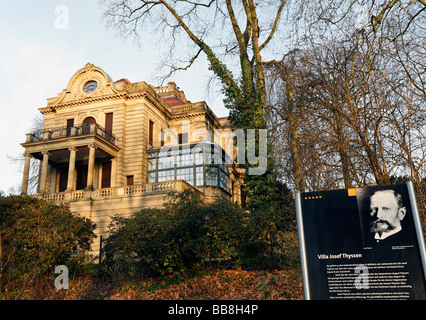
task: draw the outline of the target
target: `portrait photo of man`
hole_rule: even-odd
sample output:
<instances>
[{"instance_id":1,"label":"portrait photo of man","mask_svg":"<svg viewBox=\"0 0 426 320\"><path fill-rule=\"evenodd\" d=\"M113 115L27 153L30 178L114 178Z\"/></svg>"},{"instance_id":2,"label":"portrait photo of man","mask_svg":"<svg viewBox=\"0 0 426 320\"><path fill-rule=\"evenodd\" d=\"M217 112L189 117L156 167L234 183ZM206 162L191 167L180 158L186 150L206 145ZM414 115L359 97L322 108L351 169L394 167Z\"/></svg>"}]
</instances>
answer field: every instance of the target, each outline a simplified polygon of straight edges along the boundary
<instances>
[{"instance_id":1,"label":"portrait photo of man","mask_svg":"<svg viewBox=\"0 0 426 320\"><path fill-rule=\"evenodd\" d=\"M405 245L411 242L413 230L409 227L406 231L404 227L409 219L411 214L407 192L403 188L404 186L395 185L386 187L366 188L357 194L358 203L358 207L362 225L364 244L367 247L373 247L389 245L394 246Z\"/></svg>"},{"instance_id":2,"label":"portrait photo of man","mask_svg":"<svg viewBox=\"0 0 426 320\"><path fill-rule=\"evenodd\" d=\"M370 223L371 227L370 230L374 237L375 240L380 241L387 239L387 238L396 234L402 230L402 226L401 223L406 214L406 208L402 202L402 196L393 190L382 190L374 193L370 198L370 215L373 220Z\"/></svg>"}]
</instances>

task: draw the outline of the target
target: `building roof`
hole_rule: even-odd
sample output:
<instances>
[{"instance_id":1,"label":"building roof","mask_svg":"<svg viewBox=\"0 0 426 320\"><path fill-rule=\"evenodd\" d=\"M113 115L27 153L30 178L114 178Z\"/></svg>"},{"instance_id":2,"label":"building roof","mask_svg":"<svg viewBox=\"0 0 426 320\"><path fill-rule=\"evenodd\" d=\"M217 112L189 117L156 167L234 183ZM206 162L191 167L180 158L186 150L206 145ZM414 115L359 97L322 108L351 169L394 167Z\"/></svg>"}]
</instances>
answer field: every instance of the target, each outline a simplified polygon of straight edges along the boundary
<instances>
[{"instance_id":1,"label":"building roof","mask_svg":"<svg viewBox=\"0 0 426 320\"><path fill-rule=\"evenodd\" d=\"M186 104L186 103L179 99L175 97L166 97L162 100L170 107L177 106Z\"/></svg>"},{"instance_id":2,"label":"building roof","mask_svg":"<svg viewBox=\"0 0 426 320\"><path fill-rule=\"evenodd\" d=\"M115 82L115 83L122 82L126 82L127 84L131 84L131 83L127 78L123 78L121 79L120 79L116 81Z\"/></svg>"}]
</instances>

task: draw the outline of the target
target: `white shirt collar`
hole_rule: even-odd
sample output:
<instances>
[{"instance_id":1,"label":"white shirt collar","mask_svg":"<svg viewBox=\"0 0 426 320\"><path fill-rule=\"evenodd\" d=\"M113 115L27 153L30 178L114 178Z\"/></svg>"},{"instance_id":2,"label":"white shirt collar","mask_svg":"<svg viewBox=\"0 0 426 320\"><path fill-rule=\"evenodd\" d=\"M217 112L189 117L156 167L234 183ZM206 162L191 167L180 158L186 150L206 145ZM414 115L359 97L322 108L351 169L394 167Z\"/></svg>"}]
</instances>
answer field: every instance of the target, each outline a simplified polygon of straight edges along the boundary
<instances>
[{"instance_id":1,"label":"white shirt collar","mask_svg":"<svg viewBox=\"0 0 426 320\"><path fill-rule=\"evenodd\" d=\"M399 224L399 226L389 232L382 233L381 236L377 233L375 234L374 238L377 240L383 240L392 235L400 231L401 231L402 228Z\"/></svg>"}]
</instances>

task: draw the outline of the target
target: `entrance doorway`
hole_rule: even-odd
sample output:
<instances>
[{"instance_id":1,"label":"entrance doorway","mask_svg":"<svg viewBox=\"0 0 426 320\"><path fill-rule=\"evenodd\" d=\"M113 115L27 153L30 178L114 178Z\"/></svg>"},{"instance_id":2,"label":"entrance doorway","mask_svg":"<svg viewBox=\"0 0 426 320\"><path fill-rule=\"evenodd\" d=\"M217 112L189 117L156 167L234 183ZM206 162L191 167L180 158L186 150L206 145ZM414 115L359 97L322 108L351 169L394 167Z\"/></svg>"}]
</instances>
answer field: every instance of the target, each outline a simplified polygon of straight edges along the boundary
<instances>
[{"instance_id":1,"label":"entrance doorway","mask_svg":"<svg viewBox=\"0 0 426 320\"><path fill-rule=\"evenodd\" d=\"M111 185L111 161L106 162L102 163L102 176L101 187L104 188L109 188Z\"/></svg>"},{"instance_id":2,"label":"entrance doorway","mask_svg":"<svg viewBox=\"0 0 426 320\"><path fill-rule=\"evenodd\" d=\"M88 165L81 165L77 166L77 173L76 190L84 190L87 186L87 185Z\"/></svg>"},{"instance_id":3,"label":"entrance doorway","mask_svg":"<svg viewBox=\"0 0 426 320\"><path fill-rule=\"evenodd\" d=\"M63 192L67 189L68 175L68 167L62 167L60 168L59 169L59 192Z\"/></svg>"}]
</instances>

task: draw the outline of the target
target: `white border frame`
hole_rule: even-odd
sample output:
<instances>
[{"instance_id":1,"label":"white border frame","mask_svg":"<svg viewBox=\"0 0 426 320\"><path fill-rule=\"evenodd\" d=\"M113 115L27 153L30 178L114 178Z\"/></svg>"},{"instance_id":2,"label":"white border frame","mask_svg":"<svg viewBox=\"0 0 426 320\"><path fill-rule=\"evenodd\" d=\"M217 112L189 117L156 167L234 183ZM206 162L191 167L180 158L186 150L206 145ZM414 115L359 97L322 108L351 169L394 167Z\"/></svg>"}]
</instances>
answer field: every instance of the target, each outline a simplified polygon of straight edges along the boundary
<instances>
[{"instance_id":1,"label":"white border frame","mask_svg":"<svg viewBox=\"0 0 426 320\"><path fill-rule=\"evenodd\" d=\"M414 186L412 180L406 183L408 194L410 199L410 203L417 237L418 245L420 256L423 266L423 270L425 281L426 283L426 250L424 236L417 202L416 197Z\"/></svg>"},{"instance_id":2,"label":"white border frame","mask_svg":"<svg viewBox=\"0 0 426 320\"><path fill-rule=\"evenodd\" d=\"M305 244L305 237L304 232L303 221L301 201L301 193L298 191L296 191L295 196L296 218L297 216L298 231L299 243L300 253L302 272L303 285L304 297L305 300L310 300L310 293L309 280L307 266L307 258Z\"/></svg>"}]
</instances>

